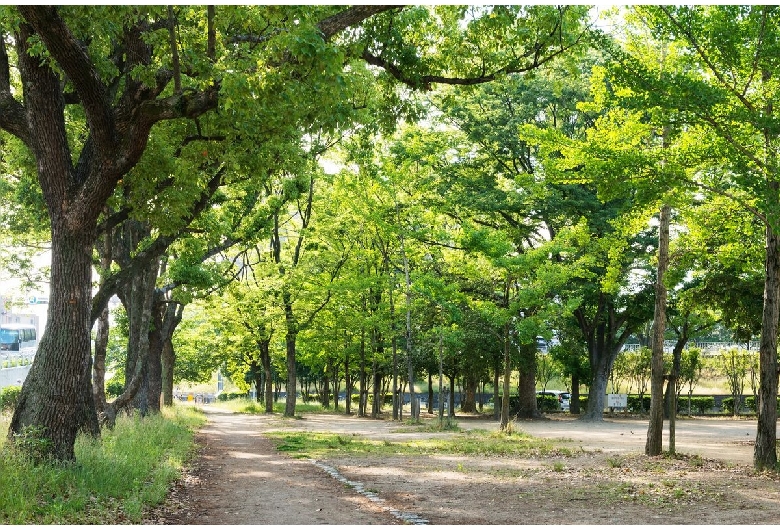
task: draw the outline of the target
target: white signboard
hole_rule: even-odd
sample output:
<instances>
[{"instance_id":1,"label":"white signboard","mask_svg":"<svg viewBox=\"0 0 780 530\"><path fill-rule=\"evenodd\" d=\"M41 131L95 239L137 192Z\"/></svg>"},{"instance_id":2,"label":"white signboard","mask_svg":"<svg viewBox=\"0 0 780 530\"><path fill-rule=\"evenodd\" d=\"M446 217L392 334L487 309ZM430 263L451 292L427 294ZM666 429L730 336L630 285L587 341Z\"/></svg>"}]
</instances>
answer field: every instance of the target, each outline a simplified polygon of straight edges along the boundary
<instances>
[{"instance_id":1,"label":"white signboard","mask_svg":"<svg viewBox=\"0 0 780 530\"><path fill-rule=\"evenodd\" d=\"M610 408L627 408L627 394L607 394L607 406Z\"/></svg>"}]
</instances>

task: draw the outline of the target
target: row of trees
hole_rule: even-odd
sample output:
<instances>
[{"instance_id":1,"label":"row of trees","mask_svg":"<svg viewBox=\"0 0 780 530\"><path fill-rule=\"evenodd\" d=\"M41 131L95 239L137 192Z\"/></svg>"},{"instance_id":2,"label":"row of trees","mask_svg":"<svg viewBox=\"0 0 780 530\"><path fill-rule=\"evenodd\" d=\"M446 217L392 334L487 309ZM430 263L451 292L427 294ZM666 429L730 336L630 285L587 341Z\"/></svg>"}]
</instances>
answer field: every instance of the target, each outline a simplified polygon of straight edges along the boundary
<instances>
[{"instance_id":1,"label":"row of trees","mask_svg":"<svg viewBox=\"0 0 780 530\"><path fill-rule=\"evenodd\" d=\"M325 387L359 386L359 413L367 414L368 392L379 395L389 372L394 396L405 381L414 398L414 382L420 373L463 377L467 396L488 379L509 396L510 374L518 371L521 415L536 416L536 339L557 336L575 399L582 382L589 388L587 419L600 420L610 372L627 338L642 334L653 348L653 410L660 411L664 377L676 384L686 342L720 322L740 340L762 336L756 467L773 467L776 433L778 287L776 129L773 101L777 10L770 6L637 7L620 14L610 35L583 28L586 8L549 6L400 8L391 6L111 7L26 7L1 11L0 93L4 189L12 207L3 210L5 227L50 235L53 254L49 321L11 424L12 434L32 425L44 426L56 457L70 459L77 430L98 431L98 412L108 421L124 406L155 411L161 391L169 400L174 378L196 378L218 365L263 384L268 407L274 355L282 351L287 389L295 389L301 367L327 375ZM117 293L128 315L124 394L109 404L102 390L109 327L105 303ZM663 373L663 336L677 339L671 373ZM648 453L661 452L657 413L648 430ZM100 285L92 295L91 267L99 269ZM295 392L287 392L286 415L294 414ZM89 346L92 322L97 322L94 356ZM502 426L508 421L508 400L503 400Z\"/></svg>"}]
</instances>

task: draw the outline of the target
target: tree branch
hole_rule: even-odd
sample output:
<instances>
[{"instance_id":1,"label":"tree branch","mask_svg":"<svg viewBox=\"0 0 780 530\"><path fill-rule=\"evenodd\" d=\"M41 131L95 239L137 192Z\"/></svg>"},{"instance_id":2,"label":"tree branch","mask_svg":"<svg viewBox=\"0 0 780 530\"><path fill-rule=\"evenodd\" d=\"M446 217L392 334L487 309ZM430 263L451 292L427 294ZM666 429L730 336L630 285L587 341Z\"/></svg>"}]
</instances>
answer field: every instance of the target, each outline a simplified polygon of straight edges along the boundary
<instances>
[{"instance_id":1,"label":"tree branch","mask_svg":"<svg viewBox=\"0 0 780 530\"><path fill-rule=\"evenodd\" d=\"M28 124L25 111L23 105L13 97L10 80L10 66L6 48L5 35L0 32L0 128L10 133L18 138L24 143L29 146L30 141Z\"/></svg>"},{"instance_id":2,"label":"tree branch","mask_svg":"<svg viewBox=\"0 0 780 530\"><path fill-rule=\"evenodd\" d=\"M376 14L393 10L400 10L404 6L390 5L358 5L342 11L319 22L317 26L326 41L330 40L333 36L349 27L359 23Z\"/></svg>"},{"instance_id":3,"label":"tree branch","mask_svg":"<svg viewBox=\"0 0 780 530\"><path fill-rule=\"evenodd\" d=\"M75 37L58 14L56 6L22 5L17 9L44 43L48 51L68 77L75 89L83 106L90 131L95 143L96 151L108 159L115 154L114 134L115 123L107 88L103 83L84 47Z\"/></svg>"}]
</instances>

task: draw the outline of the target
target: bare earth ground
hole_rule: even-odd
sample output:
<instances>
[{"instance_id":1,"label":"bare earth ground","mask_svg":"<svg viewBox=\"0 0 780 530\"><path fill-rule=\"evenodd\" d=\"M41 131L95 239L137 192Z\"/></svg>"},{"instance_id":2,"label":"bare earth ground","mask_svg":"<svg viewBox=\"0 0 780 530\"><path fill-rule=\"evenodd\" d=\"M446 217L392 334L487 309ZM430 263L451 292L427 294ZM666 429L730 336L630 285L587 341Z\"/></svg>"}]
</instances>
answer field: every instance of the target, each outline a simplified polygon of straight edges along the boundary
<instances>
[{"instance_id":1,"label":"bare earth ground","mask_svg":"<svg viewBox=\"0 0 780 530\"><path fill-rule=\"evenodd\" d=\"M185 477L173 488L166 505L149 514L146 523L181 524L338 524L342 525L422 523L443 524L776 524L780 517L780 475L754 473L751 467L756 420L678 419L676 444L680 459L643 457L648 420L612 418L602 423L585 423L569 417L515 423L515 428L538 437L557 439L556 446L575 450L545 457L513 458L462 456L366 456L334 457L322 462L294 459L277 451L273 442L263 436L263 432L280 430L342 433L374 439L393 441L454 434L413 431L394 422L327 414L310 415L302 419L284 419L279 416L233 414L207 409L209 423L198 435L200 454ZM457 423L463 429L497 429L496 421L458 416Z\"/></svg>"}]
</instances>

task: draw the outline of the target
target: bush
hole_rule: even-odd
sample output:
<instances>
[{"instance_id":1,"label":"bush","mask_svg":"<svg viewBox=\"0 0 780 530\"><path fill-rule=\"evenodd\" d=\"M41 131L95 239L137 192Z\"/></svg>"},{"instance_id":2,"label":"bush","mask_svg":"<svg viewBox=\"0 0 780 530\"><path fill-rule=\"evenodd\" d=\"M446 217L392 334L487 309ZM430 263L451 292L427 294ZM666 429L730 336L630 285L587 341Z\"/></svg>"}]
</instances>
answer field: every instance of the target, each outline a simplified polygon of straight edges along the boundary
<instances>
[{"instance_id":1,"label":"bush","mask_svg":"<svg viewBox=\"0 0 780 530\"><path fill-rule=\"evenodd\" d=\"M704 414L715 407L715 399L711 396L691 396L691 411L700 414ZM688 408L688 398L685 396L681 396L678 401L678 411L687 412Z\"/></svg>"},{"instance_id":2,"label":"bush","mask_svg":"<svg viewBox=\"0 0 780 530\"><path fill-rule=\"evenodd\" d=\"M755 398L754 396L749 396L744 399L744 406L751 411L756 412L757 410ZM778 396L777 407L778 411L780 411L780 396Z\"/></svg>"},{"instance_id":3,"label":"bush","mask_svg":"<svg viewBox=\"0 0 780 530\"><path fill-rule=\"evenodd\" d=\"M537 408L543 412L560 411L560 405L557 396L551 395L537 395ZM510 398L510 408L512 403L512 398ZM519 402L518 407L519 409Z\"/></svg>"},{"instance_id":4,"label":"bush","mask_svg":"<svg viewBox=\"0 0 780 530\"><path fill-rule=\"evenodd\" d=\"M220 393L217 398L220 401L226 401L236 399L240 399L249 397L247 393Z\"/></svg>"},{"instance_id":5,"label":"bush","mask_svg":"<svg viewBox=\"0 0 780 530\"><path fill-rule=\"evenodd\" d=\"M124 385L122 382L115 380L111 380L106 383L105 391L107 396L113 397L117 397L121 395L124 391Z\"/></svg>"},{"instance_id":6,"label":"bush","mask_svg":"<svg viewBox=\"0 0 780 530\"><path fill-rule=\"evenodd\" d=\"M734 397L727 397L722 400L721 404L721 408L722 412L729 414L734 414ZM741 403L740 410L736 413L740 413L749 407L746 406L746 400L743 398L741 398Z\"/></svg>"},{"instance_id":7,"label":"bush","mask_svg":"<svg viewBox=\"0 0 780 530\"><path fill-rule=\"evenodd\" d=\"M0 390L0 411L13 411L15 408L18 401L21 390L21 386L9 386Z\"/></svg>"},{"instance_id":8,"label":"bush","mask_svg":"<svg viewBox=\"0 0 780 530\"><path fill-rule=\"evenodd\" d=\"M629 395L627 399L627 407L629 411L634 412L647 412L650 410L651 398L649 395L643 395L640 400L640 395Z\"/></svg>"}]
</instances>

